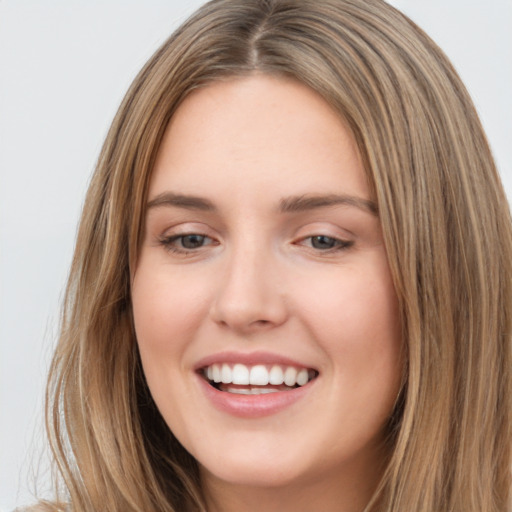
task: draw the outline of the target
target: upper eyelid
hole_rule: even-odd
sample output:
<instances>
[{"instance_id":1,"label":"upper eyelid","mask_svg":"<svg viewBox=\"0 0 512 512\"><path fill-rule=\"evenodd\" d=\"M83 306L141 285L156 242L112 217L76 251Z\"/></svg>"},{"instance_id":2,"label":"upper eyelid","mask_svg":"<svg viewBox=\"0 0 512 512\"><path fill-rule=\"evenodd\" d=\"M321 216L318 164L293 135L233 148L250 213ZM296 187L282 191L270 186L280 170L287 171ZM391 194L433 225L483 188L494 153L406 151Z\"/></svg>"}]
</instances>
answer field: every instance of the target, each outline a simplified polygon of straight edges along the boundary
<instances>
[{"instance_id":1,"label":"upper eyelid","mask_svg":"<svg viewBox=\"0 0 512 512\"><path fill-rule=\"evenodd\" d=\"M295 231L297 238L306 238L312 236L324 236L347 241L347 239L356 238L356 233L331 222L313 222L308 224L304 224Z\"/></svg>"},{"instance_id":2,"label":"upper eyelid","mask_svg":"<svg viewBox=\"0 0 512 512\"><path fill-rule=\"evenodd\" d=\"M303 218L300 223L284 228L277 228L281 235L288 237L292 243L297 240L315 236L323 236L337 239L346 242L359 237L356 233L344 226L343 227L338 223L331 220L313 220L305 223ZM153 229L149 228L149 232L153 232L154 236L159 239L196 234L208 237L220 241L231 238L226 226L211 226L205 222L198 219L196 220L183 220L176 222L171 222L166 225L160 225L154 224Z\"/></svg>"},{"instance_id":3,"label":"upper eyelid","mask_svg":"<svg viewBox=\"0 0 512 512\"><path fill-rule=\"evenodd\" d=\"M349 246L355 244L354 240L352 240L342 237L323 234L312 234L314 235L310 235L298 238L297 242L301 242L307 240L311 240L317 237L323 237L328 238L340 243L345 246Z\"/></svg>"},{"instance_id":4,"label":"upper eyelid","mask_svg":"<svg viewBox=\"0 0 512 512\"><path fill-rule=\"evenodd\" d=\"M217 230L203 224L199 227L188 225L197 223L181 223L173 226L169 226L162 230L160 235L156 235L160 238L167 238L191 235L197 235L206 236L213 239L220 238L225 238ZM344 241L357 236L349 230L336 227L337 234L333 232L333 228L302 226L293 230L294 234L289 237L293 240L305 239L317 236L323 236ZM346 233L338 233L343 230Z\"/></svg>"},{"instance_id":5,"label":"upper eyelid","mask_svg":"<svg viewBox=\"0 0 512 512\"><path fill-rule=\"evenodd\" d=\"M160 230L162 236L166 236L170 237L175 235L178 236L182 236L194 234L198 235L202 235L206 236L213 237L213 232L217 232L211 228L207 225L201 222L180 222L173 225L169 225L165 227L165 229Z\"/></svg>"}]
</instances>

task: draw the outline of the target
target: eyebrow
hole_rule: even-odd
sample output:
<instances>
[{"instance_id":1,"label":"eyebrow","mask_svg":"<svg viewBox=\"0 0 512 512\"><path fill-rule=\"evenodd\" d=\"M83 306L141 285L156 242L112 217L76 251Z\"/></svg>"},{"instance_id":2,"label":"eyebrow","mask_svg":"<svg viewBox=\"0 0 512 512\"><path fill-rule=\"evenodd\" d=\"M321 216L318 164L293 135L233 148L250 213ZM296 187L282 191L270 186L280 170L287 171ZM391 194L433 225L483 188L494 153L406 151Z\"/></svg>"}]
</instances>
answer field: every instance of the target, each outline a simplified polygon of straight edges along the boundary
<instances>
[{"instance_id":1,"label":"eyebrow","mask_svg":"<svg viewBox=\"0 0 512 512\"><path fill-rule=\"evenodd\" d=\"M148 202L147 207L148 209L166 206L172 206L191 210L210 211L216 211L216 207L212 202L205 198L181 194L177 194L170 192L165 192L158 195L150 201Z\"/></svg>"},{"instance_id":2,"label":"eyebrow","mask_svg":"<svg viewBox=\"0 0 512 512\"><path fill-rule=\"evenodd\" d=\"M373 201L361 198L356 196L331 194L325 195L306 195L293 196L280 200L279 209L280 213L297 213L321 208L337 206L352 206L377 216L378 210L376 203ZM211 212L217 211L216 206L208 199L196 196L167 192L163 192L148 202L147 208L150 209L164 206Z\"/></svg>"},{"instance_id":3,"label":"eyebrow","mask_svg":"<svg viewBox=\"0 0 512 512\"><path fill-rule=\"evenodd\" d=\"M330 194L328 195L305 195L289 197L281 200L280 205L280 211L284 213L292 213L305 211L327 207L338 206L350 206L355 207L372 214L378 216L378 208L376 202L355 196L345 195Z\"/></svg>"}]
</instances>

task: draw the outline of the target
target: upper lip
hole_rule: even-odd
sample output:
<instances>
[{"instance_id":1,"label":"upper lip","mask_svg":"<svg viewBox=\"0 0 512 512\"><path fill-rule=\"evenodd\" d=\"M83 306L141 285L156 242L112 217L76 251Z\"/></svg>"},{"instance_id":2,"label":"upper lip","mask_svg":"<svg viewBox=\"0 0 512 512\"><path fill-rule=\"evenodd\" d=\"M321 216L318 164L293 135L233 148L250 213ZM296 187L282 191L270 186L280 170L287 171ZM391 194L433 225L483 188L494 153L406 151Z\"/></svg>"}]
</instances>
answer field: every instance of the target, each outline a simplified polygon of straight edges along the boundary
<instances>
[{"instance_id":1,"label":"upper lip","mask_svg":"<svg viewBox=\"0 0 512 512\"><path fill-rule=\"evenodd\" d=\"M299 368L316 369L310 365L285 356L269 352L260 351L248 352L241 352L225 351L209 355L202 358L194 365L194 369L197 371L215 364L229 363L233 364L240 363L249 366L253 366L258 364L269 365L293 366Z\"/></svg>"}]
</instances>

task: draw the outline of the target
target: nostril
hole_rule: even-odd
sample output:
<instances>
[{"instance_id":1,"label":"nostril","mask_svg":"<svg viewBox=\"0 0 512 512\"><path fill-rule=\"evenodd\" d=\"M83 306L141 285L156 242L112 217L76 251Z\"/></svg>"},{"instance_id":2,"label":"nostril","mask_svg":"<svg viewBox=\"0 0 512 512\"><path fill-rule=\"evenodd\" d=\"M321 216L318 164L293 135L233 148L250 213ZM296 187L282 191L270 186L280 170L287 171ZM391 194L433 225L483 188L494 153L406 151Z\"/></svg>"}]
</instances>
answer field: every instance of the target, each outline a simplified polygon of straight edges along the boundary
<instances>
[{"instance_id":1,"label":"nostril","mask_svg":"<svg viewBox=\"0 0 512 512\"><path fill-rule=\"evenodd\" d=\"M220 326L230 328L242 332L249 332L253 329L260 329L281 325L288 318L288 311L283 296L282 291L279 287L276 280L269 275L263 276L257 272L257 262L250 266L247 260L243 266L234 262L230 274L223 279L219 278L220 285L213 296L210 313L211 318Z\"/></svg>"}]
</instances>

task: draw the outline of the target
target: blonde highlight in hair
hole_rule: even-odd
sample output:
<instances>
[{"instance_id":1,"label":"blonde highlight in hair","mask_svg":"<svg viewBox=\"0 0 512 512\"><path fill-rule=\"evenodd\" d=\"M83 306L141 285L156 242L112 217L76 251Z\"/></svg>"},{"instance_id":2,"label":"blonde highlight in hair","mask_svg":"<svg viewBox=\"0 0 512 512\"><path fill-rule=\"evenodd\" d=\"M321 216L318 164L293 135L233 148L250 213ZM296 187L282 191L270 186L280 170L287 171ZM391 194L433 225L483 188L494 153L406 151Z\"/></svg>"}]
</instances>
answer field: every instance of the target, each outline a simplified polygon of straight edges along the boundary
<instances>
[{"instance_id":1,"label":"blonde highlight in hair","mask_svg":"<svg viewBox=\"0 0 512 512\"><path fill-rule=\"evenodd\" d=\"M504 512L510 505L511 376L512 232L507 202L485 136L469 96L450 63L434 43L407 18L381 0L213 0L198 11L152 57L130 87L108 133L85 202L63 310L61 334L51 368L47 394L47 427L55 460L66 490L60 501L69 503L73 512L108 510L112 512L205 510L196 463L168 430L149 394L139 360L132 320L130 284L142 234L148 183L163 133L178 105L193 90L214 81L257 72L296 79L318 92L348 123L358 143L377 204L390 266L400 304L406 361L404 386L389 425L389 462L367 512ZM63 504L49 506L51 510L63 510Z\"/></svg>"}]
</instances>

